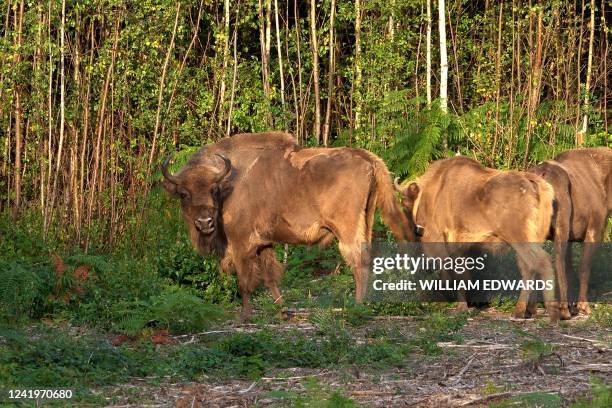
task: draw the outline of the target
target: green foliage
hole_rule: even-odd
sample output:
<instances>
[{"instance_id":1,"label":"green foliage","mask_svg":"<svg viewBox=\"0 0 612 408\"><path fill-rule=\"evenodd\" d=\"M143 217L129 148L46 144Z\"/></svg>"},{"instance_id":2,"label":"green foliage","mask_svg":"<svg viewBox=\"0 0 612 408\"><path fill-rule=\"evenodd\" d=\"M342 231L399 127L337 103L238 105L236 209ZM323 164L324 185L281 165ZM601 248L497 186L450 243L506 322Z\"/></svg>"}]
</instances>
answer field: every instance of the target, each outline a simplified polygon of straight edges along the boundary
<instances>
[{"instance_id":1,"label":"green foliage","mask_svg":"<svg viewBox=\"0 0 612 408\"><path fill-rule=\"evenodd\" d=\"M228 318L223 309L218 306L208 303L183 288L176 286L169 286L161 294L153 296L147 300L137 300L129 302L119 302L112 307L111 312L114 330L132 336L138 334L148 325L153 324L158 327L166 328L173 333L180 333L201 331L210 326L213 322Z\"/></svg>"},{"instance_id":2,"label":"green foliage","mask_svg":"<svg viewBox=\"0 0 612 408\"><path fill-rule=\"evenodd\" d=\"M40 317L45 311L47 307L47 298L52 292L53 274L49 267L40 267L36 268L28 262L14 259L10 260L0 259L0 320L15 322L28 318Z\"/></svg>"},{"instance_id":3,"label":"green foliage","mask_svg":"<svg viewBox=\"0 0 612 408\"><path fill-rule=\"evenodd\" d=\"M591 315L589 317L589 322L592 322L600 326L605 327L612 328L612 305L608 304L602 304L597 305L592 311Z\"/></svg>"},{"instance_id":4,"label":"green foliage","mask_svg":"<svg viewBox=\"0 0 612 408\"><path fill-rule=\"evenodd\" d=\"M603 408L608 407L612 405L612 385L604 383L600 380L592 380L592 397L588 399L584 398L578 401L571 405L572 408Z\"/></svg>"},{"instance_id":5,"label":"green foliage","mask_svg":"<svg viewBox=\"0 0 612 408\"><path fill-rule=\"evenodd\" d=\"M492 404L491 407L499 408L520 407L527 408L531 407L554 408L559 408L563 406L562 398L557 394L541 392L532 392L530 393L522 394L511 398L498 404Z\"/></svg>"},{"instance_id":6,"label":"green foliage","mask_svg":"<svg viewBox=\"0 0 612 408\"><path fill-rule=\"evenodd\" d=\"M523 338L519 346L523 360L527 363L529 363L535 366L545 357L555 354L556 346L546 342L534 334L516 328L515 333L521 338Z\"/></svg>"},{"instance_id":7,"label":"green foliage","mask_svg":"<svg viewBox=\"0 0 612 408\"><path fill-rule=\"evenodd\" d=\"M291 407L300 408L352 408L360 406L355 401L343 395L342 389L336 389L332 391L329 387L320 384L316 378L310 377L301 382L305 391L303 394L293 391L272 391L267 394L269 397L281 399L282 404L274 404L273 406Z\"/></svg>"},{"instance_id":8,"label":"green foliage","mask_svg":"<svg viewBox=\"0 0 612 408\"><path fill-rule=\"evenodd\" d=\"M85 385L105 385L127 380L129 376L142 375L146 370L138 356L129 350L113 348L107 341L90 338L76 338L60 331L48 328L36 332L35 337L6 327L0 327L0 383L15 387L77 387Z\"/></svg>"},{"instance_id":9,"label":"green foliage","mask_svg":"<svg viewBox=\"0 0 612 408\"><path fill-rule=\"evenodd\" d=\"M467 322L467 316L464 314L450 315L436 312L426 318L419 329L419 333L411 342L420 348L425 354L432 355L439 355L443 350L436 344L439 342L451 341L460 342L464 339L458 332Z\"/></svg>"},{"instance_id":10,"label":"green foliage","mask_svg":"<svg viewBox=\"0 0 612 408\"><path fill-rule=\"evenodd\" d=\"M379 146L377 150L386 160L390 169L401 177L410 176L414 177L424 172L428 164L433 160L445 157L457 145L462 141L463 135L454 116L444 113L436 104L430 109L425 107L422 99L407 99L407 90L389 92L379 114L385 119L380 121L376 131L388 145Z\"/></svg>"},{"instance_id":11,"label":"green foliage","mask_svg":"<svg viewBox=\"0 0 612 408\"><path fill-rule=\"evenodd\" d=\"M237 282L234 275L228 275L220 272L218 261L214 257L204 258L196 253L190 241L185 238L161 247L155 257L160 276L169 278L175 283L189 285L195 289L200 296L211 302L227 304L237 299L238 293Z\"/></svg>"}]
</instances>

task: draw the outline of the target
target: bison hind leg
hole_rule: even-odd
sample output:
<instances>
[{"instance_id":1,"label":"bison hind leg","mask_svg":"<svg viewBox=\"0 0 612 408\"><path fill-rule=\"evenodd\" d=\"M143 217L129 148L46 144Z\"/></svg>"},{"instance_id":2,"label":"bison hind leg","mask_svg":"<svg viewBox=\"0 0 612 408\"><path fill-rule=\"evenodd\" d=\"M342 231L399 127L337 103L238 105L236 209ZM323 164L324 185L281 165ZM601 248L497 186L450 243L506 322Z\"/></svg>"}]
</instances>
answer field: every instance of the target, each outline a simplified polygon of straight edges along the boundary
<instances>
[{"instance_id":1,"label":"bison hind leg","mask_svg":"<svg viewBox=\"0 0 612 408\"><path fill-rule=\"evenodd\" d=\"M516 252L522 279L525 281L533 279L534 275L538 274L541 280L555 282L555 274L548 253L540 246L535 243L513 245ZM515 317L530 317L535 311L535 303L530 301L531 291L527 290L522 290L514 312ZM549 319L551 323L557 323L559 319L559 303L556 299L554 284L552 290L543 290L544 302L549 315Z\"/></svg>"},{"instance_id":2,"label":"bison hind leg","mask_svg":"<svg viewBox=\"0 0 612 408\"><path fill-rule=\"evenodd\" d=\"M368 263L364 253L362 257L360 244L346 244L341 241L339 244L339 249L344 259L352 270L355 283L355 302L359 304L363 302L367 289L367 267Z\"/></svg>"}]
</instances>

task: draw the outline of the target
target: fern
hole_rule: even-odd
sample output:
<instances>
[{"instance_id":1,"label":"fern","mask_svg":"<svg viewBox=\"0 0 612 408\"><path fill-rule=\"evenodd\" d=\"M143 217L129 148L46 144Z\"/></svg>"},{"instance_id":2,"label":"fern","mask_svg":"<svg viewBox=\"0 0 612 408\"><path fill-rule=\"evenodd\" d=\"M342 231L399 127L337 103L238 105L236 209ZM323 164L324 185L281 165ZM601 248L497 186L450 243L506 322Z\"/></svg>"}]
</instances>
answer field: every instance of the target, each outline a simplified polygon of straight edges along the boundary
<instances>
[{"instance_id":1,"label":"fern","mask_svg":"<svg viewBox=\"0 0 612 408\"><path fill-rule=\"evenodd\" d=\"M164 292L145 301L120 302L113 308L111 313L114 323L113 330L131 336L137 335L150 323L170 330L175 333L179 333L204 330L214 322L226 318L227 314L218 306L206 302L182 288L177 286L170 286Z\"/></svg>"},{"instance_id":2,"label":"fern","mask_svg":"<svg viewBox=\"0 0 612 408\"><path fill-rule=\"evenodd\" d=\"M376 130L378 136L389 144L388 148L379 151L387 161L391 169L400 177L411 176L416 176L424 172L430 161L444 157L451 153L454 149L464 141L462 128L453 115L443 112L436 103L431 109L426 108L422 99L406 99L406 91L389 92L379 114L385 119L379 119L379 125Z\"/></svg>"}]
</instances>

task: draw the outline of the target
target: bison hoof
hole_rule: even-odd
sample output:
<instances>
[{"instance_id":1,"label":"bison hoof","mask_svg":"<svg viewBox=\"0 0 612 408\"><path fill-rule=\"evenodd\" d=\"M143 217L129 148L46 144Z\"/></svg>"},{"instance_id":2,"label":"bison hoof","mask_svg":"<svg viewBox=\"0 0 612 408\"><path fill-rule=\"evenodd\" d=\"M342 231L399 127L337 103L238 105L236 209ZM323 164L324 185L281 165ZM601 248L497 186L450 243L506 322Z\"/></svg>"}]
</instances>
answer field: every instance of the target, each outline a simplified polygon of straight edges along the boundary
<instances>
[{"instance_id":1,"label":"bison hoof","mask_svg":"<svg viewBox=\"0 0 612 408\"><path fill-rule=\"evenodd\" d=\"M242 310L240 314L240 319L241 323L250 323L252 314L251 310Z\"/></svg>"},{"instance_id":2,"label":"bison hoof","mask_svg":"<svg viewBox=\"0 0 612 408\"><path fill-rule=\"evenodd\" d=\"M546 309L548 313L550 323L555 324L557 324L559 320L560 316L560 307L559 303L555 301L556 302L545 302Z\"/></svg>"},{"instance_id":3,"label":"bison hoof","mask_svg":"<svg viewBox=\"0 0 612 408\"><path fill-rule=\"evenodd\" d=\"M513 313L513 317L517 319L525 319L531 317L530 313L527 310L527 304L524 302L517 302Z\"/></svg>"},{"instance_id":4,"label":"bison hoof","mask_svg":"<svg viewBox=\"0 0 612 408\"><path fill-rule=\"evenodd\" d=\"M587 316L591 314L591 309L588 302L578 302L577 307L579 312Z\"/></svg>"},{"instance_id":5,"label":"bison hoof","mask_svg":"<svg viewBox=\"0 0 612 408\"><path fill-rule=\"evenodd\" d=\"M467 302L458 302L456 306L453 310L454 312L459 313L465 312L469 311L469 306L468 308Z\"/></svg>"},{"instance_id":6,"label":"bison hoof","mask_svg":"<svg viewBox=\"0 0 612 408\"><path fill-rule=\"evenodd\" d=\"M529 318L537 316L537 311L538 307L537 303L533 302L529 302L526 309L525 316L527 318Z\"/></svg>"},{"instance_id":7,"label":"bison hoof","mask_svg":"<svg viewBox=\"0 0 612 408\"><path fill-rule=\"evenodd\" d=\"M567 320L571 319L572 314L567 304L562 304L559 309L559 313L561 320Z\"/></svg>"}]
</instances>

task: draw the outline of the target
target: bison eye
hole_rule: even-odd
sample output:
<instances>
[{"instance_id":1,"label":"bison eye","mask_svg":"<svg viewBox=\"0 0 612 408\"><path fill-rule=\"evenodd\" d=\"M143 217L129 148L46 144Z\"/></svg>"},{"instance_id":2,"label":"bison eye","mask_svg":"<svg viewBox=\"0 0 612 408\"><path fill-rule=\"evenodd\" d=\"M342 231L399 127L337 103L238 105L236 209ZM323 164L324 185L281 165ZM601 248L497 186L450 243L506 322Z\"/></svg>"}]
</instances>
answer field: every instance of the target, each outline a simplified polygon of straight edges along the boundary
<instances>
[{"instance_id":1,"label":"bison eye","mask_svg":"<svg viewBox=\"0 0 612 408\"><path fill-rule=\"evenodd\" d=\"M178 187L176 191L179 196L181 199L182 200L186 200L190 198L191 197L191 193L190 195L189 191L182 187Z\"/></svg>"}]
</instances>

